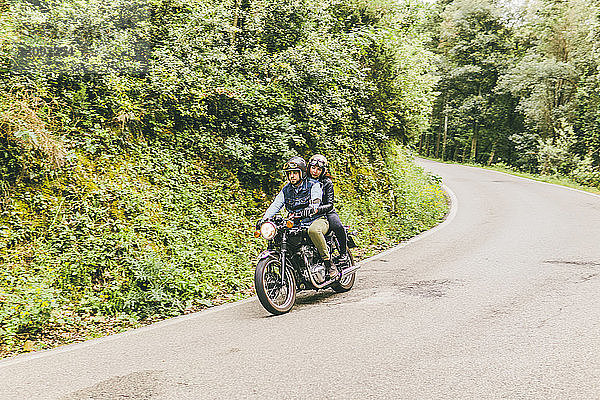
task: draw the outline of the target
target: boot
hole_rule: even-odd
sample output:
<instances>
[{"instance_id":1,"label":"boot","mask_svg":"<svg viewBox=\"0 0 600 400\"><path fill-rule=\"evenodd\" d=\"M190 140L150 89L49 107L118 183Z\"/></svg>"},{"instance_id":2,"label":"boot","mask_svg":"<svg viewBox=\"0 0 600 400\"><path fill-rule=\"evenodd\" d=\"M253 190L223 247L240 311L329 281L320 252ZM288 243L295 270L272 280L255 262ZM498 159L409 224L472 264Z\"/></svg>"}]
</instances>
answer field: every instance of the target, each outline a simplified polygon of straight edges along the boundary
<instances>
[{"instance_id":1,"label":"boot","mask_svg":"<svg viewBox=\"0 0 600 400\"><path fill-rule=\"evenodd\" d=\"M349 266L349 258L346 252L345 252L341 254L338 260L338 265L343 268Z\"/></svg>"},{"instance_id":2,"label":"boot","mask_svg":"<svg viewBox=\"0 0 600 400\"><path fill-rule=\"evenodd\" d=\"M333 264L332 266L331 260L324 260L324 264L326 268L329 272L329 278L332 279L337 279L338 275L338 271L336 267Z\"/></svg>"}]
</instances>

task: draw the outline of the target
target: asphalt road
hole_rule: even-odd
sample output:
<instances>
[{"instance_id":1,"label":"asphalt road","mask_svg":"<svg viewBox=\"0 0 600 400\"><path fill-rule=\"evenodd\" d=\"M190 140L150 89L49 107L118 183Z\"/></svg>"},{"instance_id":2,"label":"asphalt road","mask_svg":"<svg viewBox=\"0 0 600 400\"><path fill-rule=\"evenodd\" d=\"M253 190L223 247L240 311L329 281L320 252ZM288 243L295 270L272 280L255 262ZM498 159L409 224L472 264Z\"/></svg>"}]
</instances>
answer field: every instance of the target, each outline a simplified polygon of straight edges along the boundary
<instances>
[{"instance_id":1,"label":"asphalt road","mask_svg":"<svg viewBox=\"0 0 600 400\"><path fill-rule=\"evenodd\" d=\"M233 398L290 399L599 399L600 395L600 196L479 169L421 161L424 166L441 176L455 198L452 213L443 224L412 241L363 264L354 289L342 295L328 291L302 296L290 314L271 318L254 299L171 320L123 334L48 351L16 357L0 362L0 399L228 399Z\"/></svg>"}]
</instances>

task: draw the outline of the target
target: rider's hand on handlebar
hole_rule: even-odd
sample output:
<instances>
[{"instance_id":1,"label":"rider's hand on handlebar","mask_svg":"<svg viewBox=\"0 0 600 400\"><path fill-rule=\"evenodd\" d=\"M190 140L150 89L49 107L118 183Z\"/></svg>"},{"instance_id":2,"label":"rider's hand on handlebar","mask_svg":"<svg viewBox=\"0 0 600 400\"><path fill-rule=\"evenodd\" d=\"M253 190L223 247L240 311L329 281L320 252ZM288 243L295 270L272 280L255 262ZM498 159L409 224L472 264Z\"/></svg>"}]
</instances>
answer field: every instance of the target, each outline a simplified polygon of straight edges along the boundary
<instances>
[{"instance_id":1,"label":"rider's hand on handlebar","mask_svg":"<svg viewBox=\"0 0 600 400\"><path fill-rule=\"evenodd\" d=\"M302 219L307 218L313 215L314 212L312 208L308 207L301 211L300 216Z\"/></svg>"}]
</instances>

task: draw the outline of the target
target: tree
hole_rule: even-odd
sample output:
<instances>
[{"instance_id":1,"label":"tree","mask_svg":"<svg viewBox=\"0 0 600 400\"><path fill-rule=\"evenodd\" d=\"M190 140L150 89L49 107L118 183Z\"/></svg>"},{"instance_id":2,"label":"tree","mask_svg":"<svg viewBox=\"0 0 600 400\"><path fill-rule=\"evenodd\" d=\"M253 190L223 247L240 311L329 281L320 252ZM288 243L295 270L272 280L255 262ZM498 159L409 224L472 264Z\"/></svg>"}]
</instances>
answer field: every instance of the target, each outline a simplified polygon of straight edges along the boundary
<instances>
[{"instance_id":1,"label":"tree","mask_svg":"<svg viewBox=\"0 0 600 400\"><path fill-rule=\"evenodd\" d=\"M447 5L441 14L442 18L437 49L442 65L439 82L436 89L440 93L434 109L433 119L440 132L452 132L453 136L450 153L472 161L492 159L498 143L497 130L506 125L511 113L497 111L506 109L509 99L494 92L499 77L506 68L511 47L511 32L504 22L499 9L493 4L485 0L458 0ZM442 150L447 146L448 134L442 144ZM459 152L456 146L462 147Z\"/></svg>"}]
</instances>

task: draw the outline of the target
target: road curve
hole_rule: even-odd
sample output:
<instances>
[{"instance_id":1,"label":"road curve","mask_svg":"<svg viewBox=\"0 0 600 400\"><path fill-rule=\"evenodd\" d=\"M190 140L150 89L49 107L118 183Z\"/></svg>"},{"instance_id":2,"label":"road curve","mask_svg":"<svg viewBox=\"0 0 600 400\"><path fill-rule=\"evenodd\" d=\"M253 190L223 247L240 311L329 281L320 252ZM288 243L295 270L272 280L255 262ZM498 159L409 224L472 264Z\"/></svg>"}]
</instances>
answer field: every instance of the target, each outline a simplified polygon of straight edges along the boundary
<instances>
[{"instance_id":1,"label":"road curve","mask_svg":"<svg viewBox=\"0 0 600 400\"><path fill-rule=\"evenodd\" d=\"M171 320L126 333L53 350L11 358L0 362L0 399L272 399L600 399L600 196L490 171L421 160L421 165L439 175L455 196L454 214L443 226L407 244L364 263L354 289L342 295L328 291L303 296L290 314L271 318L254 299Z\"/></svg>"}]
</instances>

